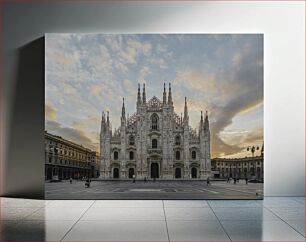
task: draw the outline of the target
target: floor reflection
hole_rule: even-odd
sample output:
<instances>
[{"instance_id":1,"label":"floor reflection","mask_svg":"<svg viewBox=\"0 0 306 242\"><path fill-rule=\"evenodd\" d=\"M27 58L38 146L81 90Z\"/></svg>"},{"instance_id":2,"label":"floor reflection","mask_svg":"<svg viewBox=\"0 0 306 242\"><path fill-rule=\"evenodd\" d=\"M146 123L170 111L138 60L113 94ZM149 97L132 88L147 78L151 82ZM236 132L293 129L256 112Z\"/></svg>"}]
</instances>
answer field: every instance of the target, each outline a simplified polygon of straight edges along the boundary
<instances>
[{"instance_id":1,"label":"floor reflection","mask_svg":"<svg viewBox=\"0 0 306 242\"><path fill-rule=\"evenodd\" d=\"M5 198L1 198L1 241L112 241L221 241L305 241L305 198L295 197L287 198L283 197L275 198L266 197L263 201L259 200L163 200L112 200L47 200L37 200Z\"/></svg>"}]
</instances>

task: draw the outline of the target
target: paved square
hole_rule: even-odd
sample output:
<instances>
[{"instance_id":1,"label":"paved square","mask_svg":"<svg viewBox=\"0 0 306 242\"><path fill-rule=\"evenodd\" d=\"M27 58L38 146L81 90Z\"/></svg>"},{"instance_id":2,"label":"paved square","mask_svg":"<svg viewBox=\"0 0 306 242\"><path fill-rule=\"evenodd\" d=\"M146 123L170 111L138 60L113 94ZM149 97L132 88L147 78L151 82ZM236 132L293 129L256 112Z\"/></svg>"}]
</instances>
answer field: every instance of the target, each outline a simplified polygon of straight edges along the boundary
<instances>
[{"instance_id":1,"label":"paved square","mask_svg":"<svg viewBox=\"0 0 306 242\"><path fill-rule=\"evenodd\" d=\"M142 181L136 181L134 184L132 181L111 180L107 181L92 181L90 188L85 188L85 181L75 181L71 184L66 181L55 183L45 183L45 198L48 199L262 199L263 195L263 183L253 183L245 184L245 181L241 180L238 184L228 183L225 181L212 181L210 186L207 186L206 181L164 181L160 180L155 182L151 181L146 182Z\"/></svg>"}]
</instances>

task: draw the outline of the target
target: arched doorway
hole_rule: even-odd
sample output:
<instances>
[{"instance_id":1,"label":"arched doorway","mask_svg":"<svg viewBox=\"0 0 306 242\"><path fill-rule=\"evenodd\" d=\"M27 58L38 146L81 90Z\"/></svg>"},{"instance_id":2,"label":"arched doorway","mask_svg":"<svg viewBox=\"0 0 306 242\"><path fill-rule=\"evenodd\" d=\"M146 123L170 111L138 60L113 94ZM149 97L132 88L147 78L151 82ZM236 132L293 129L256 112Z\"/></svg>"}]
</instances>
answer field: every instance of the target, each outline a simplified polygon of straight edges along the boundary
<instances>
[{"instance_id":1,"label":"arched doorway","mask_svg":"<svg viewBox=\"0 0 306 242\"><path fill-rule=\"evenodd\" d=\"M129 168L129 169L128 175L129 173L128 177L130 178L133 178L134 172L134 168Z\"/></svg>"},{"instance_id":2,"label":"arched doorway","mask_svg":"<svg viewBox=\"0 0 306 242\"><path fill-rule=\"evenodd\" d=\"M119 178L119 169L118 168L114 168L113 171L113 178Z\"/></svg>"},{"instance_id":3,"label":"arched doorway","mask_svg":"<svg viewBox=\"0 0 306 242\"><path fill-rule=\"evenodd\" d=\"M152 163L151 166L151 178L159 178L159 167L158 163Z\"/></svg>"},{"instance_id":4,"label":"arched doorway","mask_svg":"<svg viewBox=\"0 0 306 242\"><path fill-rule=\"evenodd\" d=\"M175 171L175 178L181 178L181 168L176 168Z\"/></svg>"},{"instance_id":5,"label":"arched doorway","mask_svg":"<svg viewBox=\"0 0 306 242\"><path fill-rule=\"evenodd\" d=\"M197 170L194 166L191 170L191 177L193 178L197 178Z\"/></svg>"}]
</instances>

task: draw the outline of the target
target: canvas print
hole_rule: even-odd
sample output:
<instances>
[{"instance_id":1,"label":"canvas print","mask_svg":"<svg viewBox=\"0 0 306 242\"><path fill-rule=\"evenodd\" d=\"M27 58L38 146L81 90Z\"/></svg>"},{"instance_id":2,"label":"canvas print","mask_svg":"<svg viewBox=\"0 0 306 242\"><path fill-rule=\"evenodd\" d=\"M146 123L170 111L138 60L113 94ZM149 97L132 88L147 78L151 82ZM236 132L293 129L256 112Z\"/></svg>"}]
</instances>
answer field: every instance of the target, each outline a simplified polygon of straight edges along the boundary
<instances>
[{"instance_id":1,"label":"canvas print","mask_svg":"<svg viewBox=\"0 0 306 242\"><path fill-rule=\"evenodd\" d=\"M264 165L263 113L263 34L257 34L67 34L54 34L45 34L45 198L50 199L263 199Z\"/></svg>"}]
</instances>

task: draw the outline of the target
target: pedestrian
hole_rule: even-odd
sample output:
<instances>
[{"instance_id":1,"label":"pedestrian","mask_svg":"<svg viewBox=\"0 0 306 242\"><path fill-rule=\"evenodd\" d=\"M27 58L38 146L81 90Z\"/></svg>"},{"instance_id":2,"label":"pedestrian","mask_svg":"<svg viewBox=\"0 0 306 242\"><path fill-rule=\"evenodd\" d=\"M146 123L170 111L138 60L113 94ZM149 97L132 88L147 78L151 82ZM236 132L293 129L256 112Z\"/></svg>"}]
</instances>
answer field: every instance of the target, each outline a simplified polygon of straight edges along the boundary
<instances>
[{"instance_id":1,"label":"pedestrian","mask_svg":"<svg viewBox=\"0 0 306 242\"><path fill-rule=\"evenodd\" d=\"M230 177L227 178L227 183L230 183Z\"/></svg>"},{"instance_id":2,"label":"pedestrian","mask_svg":"<svg viewBox=\"0 0 306 242\"><path fill-rule=\"evenodd\" d=\"M210 184L210 177L207 177L207 186L211 185Z\"/></svg>"},{"instance_id":3,"label":"pedestrian","mask_svg":"<svg viewBox=\"0 0 306 242\"><path fill-rule=\"evenodd\" d=\"M235 177L234 179L234 184L236 184L236 180L237 181Z\"/></svg>"},{"instance_id":4,"label":"pedestrian","mask_svg":"<svg viewBox=\"0 0 306 242\"><path fill-rule=\"evenodd\" d=\"M133 174L133 183L135 183L135 174Z\"/></svg>"},{"instance_id":5,"label":"pedestrian","mask_svg":"<svg viewBox=\"0 0 306 242\"><path fill-rule=\"evenodd\" d=\"M70 176L70 184L72 184L72 178Z\"/></svg>"},{"instance_id":6,"label":"pedestrian","mask_svg":"<svg viewBox=\"0 0 306 242\"><path fill-rule=\"evenodd\" d=\"M89 179L86 179L85 183L85 187L88 188L90 187L90 184Z\"/></svg>"},{"instance_id":7,"label":"pedestrian","mask_svg":"<svg viewBox=\"0 0 306 242\"><path fill-rule=\"evenodd\" d=\"M147 180L146 175L144 178L144 181L146 184Z\"/></svg>"},{"instance_id":8,"label":"pedestrian","mask_svg":"<svg viewBox=\"0 0 306 242\"><path fill-rule=\"evenodd\" d=\"M248 183L248 178L247 177L245 178L246 184L247 186Z\"/></svg>"}]
</instances>

